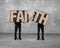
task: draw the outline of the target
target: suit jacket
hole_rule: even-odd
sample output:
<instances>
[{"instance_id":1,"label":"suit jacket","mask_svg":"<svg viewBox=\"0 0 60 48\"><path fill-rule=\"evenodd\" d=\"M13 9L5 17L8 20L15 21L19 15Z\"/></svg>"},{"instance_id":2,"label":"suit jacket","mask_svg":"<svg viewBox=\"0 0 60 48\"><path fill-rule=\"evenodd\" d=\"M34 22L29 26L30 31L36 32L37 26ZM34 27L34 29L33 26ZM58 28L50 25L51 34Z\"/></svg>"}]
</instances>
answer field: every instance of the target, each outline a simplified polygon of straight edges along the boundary
<instances>
[{"instance_id":1,"label":"suit jacket","mask_svg":"<svg viewBox=\"0 0 60 48\"><path fill-rule=\"evenodd\" d=\"M16 27L17 26L21 26L21 22L15 22Z\"/></svg>"}]
</instances>

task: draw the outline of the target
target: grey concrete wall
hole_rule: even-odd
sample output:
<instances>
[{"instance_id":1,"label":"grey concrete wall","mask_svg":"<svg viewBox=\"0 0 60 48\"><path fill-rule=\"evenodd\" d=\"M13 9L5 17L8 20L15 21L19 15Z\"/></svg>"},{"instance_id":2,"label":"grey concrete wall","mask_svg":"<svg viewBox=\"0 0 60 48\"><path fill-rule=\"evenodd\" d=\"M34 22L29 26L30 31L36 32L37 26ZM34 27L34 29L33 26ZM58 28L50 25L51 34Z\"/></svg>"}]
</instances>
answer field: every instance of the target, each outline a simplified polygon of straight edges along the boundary
<instances>
[{"instance_id":1,"label":"grey concrete wall","mask_svg":"<svg viewBox=\"0 0 60 48\"><path fill-rule=\"evenodd\" d=\"M25 9L23 10L28 10L29 15L30 19L29 17L30 20L29 23L25 23L24 25L22 22L22 33L37 33L37 24L33 22L32 23L32 19L34 12L35 9L38 9L45 12L49 14L49 19L47 25L45 27L45 33L60 33L60 0L0 0L0 33L14 33L14 24L12 23L10 23L10 10L20 10Z\"/></svg>"}]
</instances>

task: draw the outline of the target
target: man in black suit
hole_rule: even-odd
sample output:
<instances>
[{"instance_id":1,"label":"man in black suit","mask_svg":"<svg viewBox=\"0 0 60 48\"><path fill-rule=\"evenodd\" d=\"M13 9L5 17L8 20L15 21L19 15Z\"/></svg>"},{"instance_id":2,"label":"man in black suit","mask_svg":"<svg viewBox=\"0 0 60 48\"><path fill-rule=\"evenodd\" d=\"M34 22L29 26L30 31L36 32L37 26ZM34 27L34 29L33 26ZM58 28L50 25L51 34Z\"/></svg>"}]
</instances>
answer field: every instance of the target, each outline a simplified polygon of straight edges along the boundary
<instances>
[{"instance_id":1,"label":"man in black suit","mask_svg":"<svg viewBox=\"0 0 60 48\"><path fill-rule=\"evenodd\" d=\"M37 28L38 26L38 32L37 37L38 35L37 40L41 39L40 38L40 28L42 32L42 40L44 40L44 25L39 23L38 24Z\"/></svg>"},{"instance_id":2,"label":"man in black suit","mask_svg":"<svg viewBox=\"0 0 60 48\"><path fill-rule=\"evenodd\" d=\"M21 41L21 22L15 22L15 38L14 38L16 41L17 37L17 31L19 27L19 38Z\"/></svg>"}]
</instances>

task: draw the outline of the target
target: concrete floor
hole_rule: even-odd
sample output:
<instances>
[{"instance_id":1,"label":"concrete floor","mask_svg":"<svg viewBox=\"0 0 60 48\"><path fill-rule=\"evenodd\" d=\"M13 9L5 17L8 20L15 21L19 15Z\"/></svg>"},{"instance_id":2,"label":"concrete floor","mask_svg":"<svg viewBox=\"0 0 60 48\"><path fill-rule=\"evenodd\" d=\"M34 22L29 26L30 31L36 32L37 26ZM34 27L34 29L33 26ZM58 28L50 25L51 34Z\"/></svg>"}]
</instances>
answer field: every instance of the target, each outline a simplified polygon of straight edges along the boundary
<instances>
[{"instance_id":1,"label":"concrete floor","mask_svg":"<svg viewBox=\"0 0 60 48\"><path fill-rule=\"evenodd\" d=\"M0 34L0 48L60 48L60 35L52 34L54 35L50 34L51 35L47 34L47 36L45 33L45 40L44 41L42 40L37 41L36 38L37 40L37 35L35 34L22 34L22 40L16 39L18 40L14 40L14 34Z\"/></svg>"}]
</instances>

